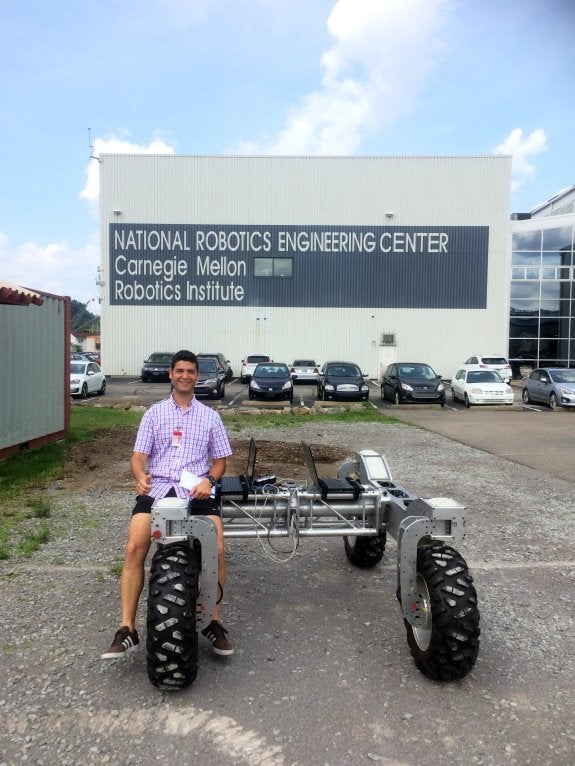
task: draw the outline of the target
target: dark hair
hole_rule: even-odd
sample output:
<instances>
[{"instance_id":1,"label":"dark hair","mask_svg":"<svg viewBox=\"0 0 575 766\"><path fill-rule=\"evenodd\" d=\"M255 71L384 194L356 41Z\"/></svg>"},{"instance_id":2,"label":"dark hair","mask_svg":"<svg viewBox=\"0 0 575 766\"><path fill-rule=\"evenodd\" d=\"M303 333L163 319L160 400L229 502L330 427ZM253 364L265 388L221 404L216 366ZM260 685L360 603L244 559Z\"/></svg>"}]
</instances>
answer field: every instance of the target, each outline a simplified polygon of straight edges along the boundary
<instances>
[{"instance_id":1,"label":"dark hair","mask_svg":"<svg viewBox=\"0 0 575 766\"><path fill-rule=\"evenodd\" d=\"M195 365L197 370L198 364L197 356L193 352L186 350L180 350L173 355L171 361L170 365L170 369L173 369L178 361L185 361L191 363Z\"/></svg>"}]
</instances>

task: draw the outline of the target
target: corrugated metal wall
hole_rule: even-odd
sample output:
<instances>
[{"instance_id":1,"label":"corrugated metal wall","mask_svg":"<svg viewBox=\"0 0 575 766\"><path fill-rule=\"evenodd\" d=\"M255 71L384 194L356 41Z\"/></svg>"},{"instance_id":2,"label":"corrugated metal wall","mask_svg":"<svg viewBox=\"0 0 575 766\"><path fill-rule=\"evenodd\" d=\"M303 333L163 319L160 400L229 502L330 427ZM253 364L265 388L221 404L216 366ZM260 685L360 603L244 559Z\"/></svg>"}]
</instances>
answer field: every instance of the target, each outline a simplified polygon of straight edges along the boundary
<instances>
[{"instance_id":1,"label":"corrugated metal wall","mask_svg":"<svg viewBox=\"0 0 575 766\"><path fill-rule=\"evenodd\" d=\"M320 362L337 357L356 361L373 377L380 375L381 333L395 334L397 358L430 362L446 378L472 353L507 353L510 268L509 201L511 165L509 157L215 157L109 155L101 158L102 316L102 362L107 375L138 375L142 360L152 351L174 351L185 346L196 351L222 351L231 361L236 373L244 355L259 351L288 363L296 356L313 356ZM340 308L337 297L346 285L336 284L327 269L314 287L318 294L332 296L331 308L255 306L118 306L109 304L109 225L119 222L145 224L387 226L488 226L489 232L486 309L437 309L372 307ZM406 293L415 275L406 268L404 276Z\"/></svg>"},{"instance_id":2,"label":"corrugated metal wall","mask_svg":"<svg viewBox=\"0 0 575 766\"><path fill-rule=\"evenodd\" d=\"M69 426L69 375L67 371L66 362L69 357L69 318L68 299L43 295L44 301L41 306L34 305L24 306L0 305L0 355L1 365L0 388L0 455L8 453L10 448L20 445L33 446L62 436Z\"/></svg>"}]
</instances>

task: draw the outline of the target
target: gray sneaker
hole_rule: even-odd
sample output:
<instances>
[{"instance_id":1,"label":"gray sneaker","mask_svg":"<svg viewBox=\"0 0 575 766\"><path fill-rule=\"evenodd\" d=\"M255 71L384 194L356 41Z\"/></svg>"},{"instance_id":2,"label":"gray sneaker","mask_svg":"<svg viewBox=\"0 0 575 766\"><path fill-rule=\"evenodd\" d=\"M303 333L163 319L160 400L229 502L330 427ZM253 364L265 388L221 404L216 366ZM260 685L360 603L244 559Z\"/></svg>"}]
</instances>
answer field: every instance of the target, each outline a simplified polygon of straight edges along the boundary
<instances>
[{"instance_id":1,"label":"gray sneaker","mask_svg":"<svg viewBox=\"0 0 575 766\"><path fill-rule=\"evenodd\" d=\"M139 637L136 630L130 631L128 627L122 626L116 633L113 642L107 651L101 655L101 659L117 659L126 655L138 649L139 645Z\"/></svg>"},{"instance_id":2,"label":"gray sneaker","mask_svg":"<svg viewBox=\"0 0 575 766\"><path fill-rule=\"evenodd\" d=\"M234 645L226 638L228 631L218 621L212 620L208 626L201 632L212 644L214 653L224 656L229 656L234 654Z\"/></svg>"}]
</instances>

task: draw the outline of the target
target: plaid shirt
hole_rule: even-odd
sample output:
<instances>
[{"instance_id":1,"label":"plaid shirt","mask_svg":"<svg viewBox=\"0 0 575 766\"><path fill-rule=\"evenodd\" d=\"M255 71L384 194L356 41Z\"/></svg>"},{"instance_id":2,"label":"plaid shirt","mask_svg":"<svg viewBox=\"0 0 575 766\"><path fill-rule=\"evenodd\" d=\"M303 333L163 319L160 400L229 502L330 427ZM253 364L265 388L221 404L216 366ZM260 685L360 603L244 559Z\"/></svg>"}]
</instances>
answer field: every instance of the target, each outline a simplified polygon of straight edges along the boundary
<instances>
[{"instance_id":1,"label":"plaid shirt","mask_svg":"<svg viewBox=\"0 0 575 766\"><path fill-rule=\"evenodd\" d=\"M134 452L148 454L148 470L152 477L150 495L155 498L164 497L172 487L180 498L189 498L189 492L179 484L182 471L186 469L197 476L206 476L210 468L210 459L230 456L232 451L227 434L219 414L194 398L187 411L181 410L171 395L170 398L157 403L147 410L141 421L134 446ZM181 432L181 437L174 439L174 432ZM172 444L181 440L180 447Z\"/></svg>"}]
</instances>

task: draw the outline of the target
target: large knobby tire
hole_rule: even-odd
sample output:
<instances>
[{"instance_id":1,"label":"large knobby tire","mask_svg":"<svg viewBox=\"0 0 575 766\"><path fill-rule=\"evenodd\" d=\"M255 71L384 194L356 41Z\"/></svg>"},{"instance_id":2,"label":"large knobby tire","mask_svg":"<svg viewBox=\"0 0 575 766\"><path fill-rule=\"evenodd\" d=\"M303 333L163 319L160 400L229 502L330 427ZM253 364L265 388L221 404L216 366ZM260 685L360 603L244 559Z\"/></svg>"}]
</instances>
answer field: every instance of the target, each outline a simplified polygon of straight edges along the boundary
<instances>
[{"instance_id":1,"label":"large knobby tire","mask_svg":"<svg viewBox=\"0 0 575 766\"><path fill-rule=\"evenodd\" d=\"M182 542L168 545L160 545L153 557L151 565L148 596L147 631L147 667L149 679L153 685L165 690L177 690L188 687L196 679L198 662L198 639L196 619L196 604L198 596L199 553Z\"/></svg>"},{"instance_id":2,"label":"large knobby tire","mask_svg":"<svg viewBox=\"0 0 575 766\"><path fill-rule=\"evenodd\" d=\"M476 592L466 562L454 548L444 544L436 544L418 548L416 592L411 609L419 614L421 620L416 627L404 619L407 632L407 639L415 664L423 674L435 680L444 681L464 678L474 666L479 648L479 615Z\"/></svg>"},{"instance_id":3,"label":"large knobby tire","mask_svg":"<svg viewBox=\"0 0 575 766\"><path fill-rule=\"evenodd\" d=\"M359 536L353 537L344 537L344 546L346 555L348 559L353 565L363 568L369 568L374 566L380 562L384 554L386 543L386 532L384 531L380 535L368 537Z\"/></svg>"}]
</instances>

